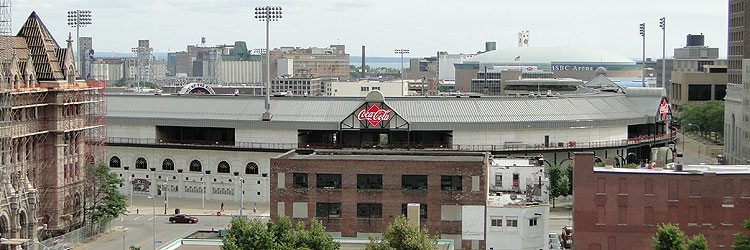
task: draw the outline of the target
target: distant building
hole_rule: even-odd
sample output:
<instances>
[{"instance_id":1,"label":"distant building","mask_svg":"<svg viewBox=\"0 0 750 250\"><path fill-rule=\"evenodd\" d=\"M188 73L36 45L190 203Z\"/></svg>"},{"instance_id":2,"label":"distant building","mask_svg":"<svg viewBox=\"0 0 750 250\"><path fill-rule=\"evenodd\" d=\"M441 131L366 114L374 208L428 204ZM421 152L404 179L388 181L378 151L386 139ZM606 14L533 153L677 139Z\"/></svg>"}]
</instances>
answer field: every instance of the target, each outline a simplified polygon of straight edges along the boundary
<instances>
[{"instance_id":1,"label":"distant building","mask_svg":"<svg viewBox=\"0 0 750 250\"><path fill-rule=\"evenodd\" d=\"M384 96L391 97L396 97L408 95L409 91L409 82L393 81L368 81L344 82L333 81L335 82L326 83L325 91L325 95L330 96L355 97L365 97L371 91L377 90L383 93Z\"/></svg>"},{"instance_id":2,"label":"distant building","mask_svg":"<svg viewBox=\"0 0 750 250\"><path fill-rule=\"evenodd\" d=\"M734 241L732 234L745 230L739 225L750 216L750 165L716 166L705 165L683 166L673 169L662 169L659 162L656 169L639 169L613 168L610 161L605 167L594 167L595 156L591 153L576 153L574 173L574 201L573 206L574 244L577 249L650 249L653 241L652 237L657 231L658 225L664 223L675 223L688 235L704 234L711 249L730 249Z\"/></svg>"},{"instance_id":3,"label":"distant building","mask_svg":"<svg viewBox=\"0 0 750 250\"><path fill-rule=\"evenodd\" d=\"M669 83L674 80L673 74L678 73L685 73L704 72L704 66L709 65L727 65L727 60L718 58L719 49L705 46L704 41L704 35L697 35L687 34L687 45L682 48L674 48L674 58L665 60L659 59L653 67L654 75L656 79L656 87L663 87L667 90L668 98L673 98L672 94L677 92L672 90L673 85ZM667 84L662 83L662 63L666 63L665 67ZM680 76L689 78L691 74Z\"/></svg>"},{"instance_id":4,"label":"distant building","mask_svg":"<svg viewBox=\"0 0 750 250\"><path fill-rule=\"evenodd\" d=\"M731 0L728 4L729 9L728 22L728 50L727 54L728 62L728 75L727 94L725 100L724 133L724 151L730 164L750 164L750 109L747 104L750 103L750 69L750 50L745 48L750 48L750 25L744 25L745 16L750 20L750 11L744 11L744 5L745 1L737 0Z\"/></svg>"},{"instance_id":5,"label":"distant building","mask_svg":"<svg viewBox=\"0 0 750 250\"><path fill-rule=\"evenodd\" d=\"M487 95L528 95L532 93L541 94L545 94L549 92L553 94L568 93L578 90L578 86L584 85L583 80L568 78L556 78L553 72L540 70L535 66L496 66L477 72L476 78L471 79L471 88L466 92Z\"/></svg>"},{"instance_id":6,"label":"distant building","mask_svg":"<svg viewBox=\"0 0 750 250\"><path fill-rule=\"evenodd\" d=\"M438 75L439 61L438 57L433 56L433 57L422 58L420 59L409 59L409 68L406 70L404 78L408 79L438 79Z\"/></svg>"},{"instance_id":7,"label":"distant building","mask_svg":"<svg viewBox=\"0 0 750 250\"><path fill-rule=\"evenodd\" d=\"M290 77L317 78L332 78L340 80L344 80L349 79L349 54L346 53L344 45L330 45L329 47L323 48L314 47L305 49L297 47L283 47L271 50L271 76L279 76L278 69L279 60L292 59L292 68L293 72Z\"/></svg>"},{"instance_id":8,"label":"distant building","mask_svg":"<svg viewBox=\"0 0 750 250\"><path fill-rule=\"evenodd\" d=\"M726 65L703 65L703 71L695 72L672 72L670 93L672 105L680 105L689 102L697 102L715 100L723 101L726 95L727 73Z\"/></svg>"},{"instance_id":9,"label":"distant building","mask_svg":"<svg viewBox=\"0 0 750 250\"><path fill-rule=\"evenodd\" d=\"M298 96L317 96L324 95L325 87L323 81L319 78L278 78L271 81L271 93L278 94Z\"/></svg>"},{"instance_id":10,"label":"distant building","mask_svg":"<svg viewBox=\"0 0 750 250\"><path fill-rule=\"evenodd\" d=\"M77 58L81 65L78 66L80 76L85 79L91 78L91 63L93 55L92 42L92 37L80 37L78 43Z\"/></svg>"},{"instance_id":11,"label":"distant building","mask_svg":"<svg viewBox=\"0 0 750 250\"><path fill-rule=\"evenodd\" d=\"M438 60L438 80L443 81L455 81L455 68L454 63L460 63L474 56L475 55L469 54L450 54L446 52L438 52L437 58Z\"/></svg>"}]
</instances>

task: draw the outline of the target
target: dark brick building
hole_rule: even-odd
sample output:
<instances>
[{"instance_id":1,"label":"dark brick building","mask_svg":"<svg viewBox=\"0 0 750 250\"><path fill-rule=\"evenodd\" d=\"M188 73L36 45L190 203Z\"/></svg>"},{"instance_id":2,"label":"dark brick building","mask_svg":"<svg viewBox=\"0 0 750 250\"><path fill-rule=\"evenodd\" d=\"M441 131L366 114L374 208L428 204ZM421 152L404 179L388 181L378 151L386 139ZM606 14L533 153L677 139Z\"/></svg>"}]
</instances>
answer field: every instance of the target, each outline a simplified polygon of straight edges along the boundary
<instances>
[{"instance_id":1,"label":"dark brick building","mask_svg":"<svg viewBox=\"0 0 750 250\"><path fill-rule=\"evenodd\" d=\"M711 249L730 249L733 242L732 234L745 230L740 225L743 220L750 218L750 166L715 166L702 165L696 166L685 166L682 170L654 169L628 169L601 167L594 168L594 155L590 153L579 153L575 155L574 181L574 244L577 249L651 249L652 237L656 232L659 223L676 223L690 237L700 233L705 235Z\"/></svg>"},{"instance_id":2,"label":"dark brick building","mask_svg":"<svg viewBox=\"0 0 750 250\"><path fill-rule=\"evenodd\" d=\"M439 233L442 238L455 240L458 249L484 249L484 240L461 241L462 225L462 207L467 206L484 206L487 198L487 171L489 155L482 153L465 153L389 151L296 150L271 159L271 185L270 202L272 219L282 215L288 216L296 222L301 220L307 222L312 218L320 219L329 232L345 237L366 237L371 233L379 236L395 218L406 211L406 203L421 203L420 216L421 224L429 229L431 233Z\"/></svg>"}]
</instances>

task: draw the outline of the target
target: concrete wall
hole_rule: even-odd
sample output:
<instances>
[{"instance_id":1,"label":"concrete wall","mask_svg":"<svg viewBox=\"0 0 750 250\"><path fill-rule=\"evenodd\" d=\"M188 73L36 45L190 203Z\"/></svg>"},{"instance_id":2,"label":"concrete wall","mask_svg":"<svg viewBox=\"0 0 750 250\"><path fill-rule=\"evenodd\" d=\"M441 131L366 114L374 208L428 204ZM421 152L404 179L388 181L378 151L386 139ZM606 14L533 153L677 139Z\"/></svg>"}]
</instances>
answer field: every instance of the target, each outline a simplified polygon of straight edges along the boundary
<instances>
[{"instance_id":1,"label":"concrete wall","mask_svg":"<svg viewBox=\"0 0 750 250\"><path fill-rule=\"evenodd\" d=\"M567 143L570 141L584 142L603 141L622 140L627 139L627 126L614 126L612 127L575 128L555 129L504 130L492 130L476 131L466 130L454 131L453 136L453 144L478 145L502 145L509 142L517 142L529 144L543 144L545 135L550 135L550 143L562 142Z\"/></svg>"},{"instance_id":2,"label":"concrete wall","mask_svg":"<svg viewBox=\"0 0 750 250\"><path fill-rule=\"evenodd\" d=\"M519 249L528 250L547 249L549 240L548 235L549 206L543 206L515 207L487 207L486 218L486 245L487 249L503 249L514 250ZM518 222L516 228L508 227L506 223L508 219L516 219ZM492 227L492 219L502 219L501 227ZM529 220L535 218L537 223L535 226L530 226Z\"/></svg>"},{"instance_id":3,"label":"concrete wall","mask_svg":"<svg viewBox=\"0 0 750 250\"><path fill-rule=\"evenodd\" d=\"M269 202L269 188L268 177L262 177L269 174L269 159L278 155L280 153L206 150L190 149L170 149L162 148L158 149L142 147L107 146L107 160L114 156L120 157L122 168L111 168L111 172L118 174L125 180L125 184L118 189L122 194L129 195L128 174L132 174L131 178L147 179L152 182L151 192L154 192L153 183L157 182L160 186L168 179L170 185L176 185L178 190L176 193L169 193L170 197L188 198L201 200L202 196L200 192L187 192L185 187L189 186L197 188L203 186L200 182L201 173L189 171L189 165L192 160L199 160L202 164L202 171L210 170L211 174L206 179L206 200L240 200L239 183L233 172L239 172L245 181L243 187L245 191L244 202ZM251 162L256 163L259 168L258 175L245 174L245 166ZM220 161L227 161L230 165L230 173L217 173L217 166ZM149 169L135 169L135 160L140 157L146 158ZM174 170L162 170L162 162L169 157L174 163ZM212 188L219 188L228 189L232 194L212 194ZM149 170L152 166L157 169L155 173ZM183 173L179 174L177 169L183 169ZM125 165L129 167L129 171L124 170Z\"/></svg>"}]
</instances>

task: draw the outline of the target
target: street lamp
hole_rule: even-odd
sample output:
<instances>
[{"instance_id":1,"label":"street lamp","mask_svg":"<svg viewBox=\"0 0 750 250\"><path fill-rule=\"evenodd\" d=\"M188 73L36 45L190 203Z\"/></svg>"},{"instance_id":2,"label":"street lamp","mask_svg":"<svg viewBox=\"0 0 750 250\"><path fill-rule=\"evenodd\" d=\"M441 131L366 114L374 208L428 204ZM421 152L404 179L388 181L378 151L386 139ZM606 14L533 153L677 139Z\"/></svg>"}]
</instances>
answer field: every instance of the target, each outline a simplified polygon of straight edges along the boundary
<instances>
[{"instance_id":1,"label":"street lamp","mask_svg":"<svg viewBox=\"0 0 750 250\"><path fill-rule=\"evenodd\" d=\"M133 191L134 185L131 179L132 177L128 170L129 170L129 166L125 166L123 167L125 171L128 176L128 181L131 186L129 191L130 197L130 204L128 205L132 206L133 204Z\"/></svg>"},{"instance_id":2,"label":"street lamp","mask_svg":"<svg viewBox=\"0 0 750 250\"><path fill-rule=\"evenodd\" d=\"M398 49L394 50L395 55L396 54L400 54L401 58L401 95L403 96L405 95L403 91L404 89L404 71L403 62L404 54L409 54L409 49Z\"/></svg>"},{"instance_id":3,"label":"street lamp","mask_svg":"<svg viewBox=\"0 0 750 250\"><path fill-rule=\"evenodd\" d=\"M206 192L204 176L202 175L201 179L202 189L202 210L205 210L205 194ZM210 170L206 170L205 173L205 175L210 175L211 171Z\"/></svg>"},{"instance_id":4,"label":"street lamp","mask_svg":"<svg viewBox=\"0 0 750 250\"><path fill-rule=\"evenodd\" d=\"M239 212L241 217L243 215L244 205L244 179L241 177L239 177L240 192L240 196L241 204ZM239 172L234 172L235 177L239 176Z\"/></svg>"},{"instance_id":5,"label":"street lamp","mask_svg":"<svg viewBox=\"0 0 750 250\"><path fill-rule=\"evenodd\" d=\"M155 208L155 197L153 196L148 196L149 199L152 199L152 204L153 212L152 216L153 226L153 249L155 250L156 248L156 229Z\"/></svg>"},{"instance_id":6,"label":"street lamp","mask_svg":"<svg viewBox=\"0 0 750 250\"><path fill-rule=\"evenodd\" d=\"M263 113L262 118L263 121L271 121L272 115L270 112L270 60L269 37L269 29L271 21L277 21L282 18L282 8L279 6L264 6L262 7L255 7L255 19L266 22L266 88L265 109L265 113Z\"/></svg>"},{"instance_id":7,"label":"street lamp","mask_svg":"<svg viewBox=\"0 0 750 250\"><path fill-rule=\"evenodd\" d=\"M645 75L646 73L646 66L645 47L645 23L641 23L640 25L639 23L639 30L641 37L642 35L643 46L642 50L643 54L642 62L643 66L642 73L642 86L645 87L646 87Z\"/></svg>"},{"instance_id":8,"label":"street lamp","mask_svg":"<svg viewBox=\"0 0 750 250\"><path fill-rule=\"evenodd\" d=\"M74 10L67 12L68 21L68 25L72 27L76 28L76 35L77 33L76 42L77 47L76 52L80 53L79 54L78 59L78 65L82 67L82 61L83 59L82 54L80 51L80 42L79 44L80 38L79 31L81 27L85 27L91 24L91 11L87 10ZM77 67L80 75L81 69Z\"/></svg>"},{"instance_id":9,"label":"street lamp","mask_svg":"<svg viewBox=\"0 0 750 250\"><path fill-rule=\"evenodd\" d=\"M666 67L665 46L665 39L666 19L667 18L664 17L660 18L660 27L662 30L663 36L662 57L662 88L663 86L666 90L667 89L666 84Z\"/></svg>"}]
</instances>

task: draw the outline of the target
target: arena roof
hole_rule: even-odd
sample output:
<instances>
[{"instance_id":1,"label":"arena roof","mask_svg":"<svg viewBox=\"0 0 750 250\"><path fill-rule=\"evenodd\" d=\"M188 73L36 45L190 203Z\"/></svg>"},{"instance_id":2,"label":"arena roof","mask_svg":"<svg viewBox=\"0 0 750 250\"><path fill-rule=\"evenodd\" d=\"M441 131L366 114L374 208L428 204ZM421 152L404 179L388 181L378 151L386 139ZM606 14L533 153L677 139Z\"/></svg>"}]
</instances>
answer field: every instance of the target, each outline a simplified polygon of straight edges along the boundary
<instances>
[{"instance_id":1,"label":"arena roof","mask_svg":"<svg viewBox=\"0 0 750 250\"><path fill-rule=\"evenodd\" d=\"M585 95L531 98L525 97L483 97L479 98L431 97L410 97L386 98L384 102L408 122L411 130L493 129L562 128L592 126L615 126L653 123L662 97L601 93ZM261 116L264 111L264 98L259 96L145 95L107 95L108 117L110 124L192 126L209 126L243 128L281 128L338 130L341 122L365 102L365 97L283 97L271 99L271 111L273 118L271 122L261 122Z\"/></svg>"},{"instance_id":2,"label":"arena roof","mask_svg":"<svg viewBox=\"0 0 750 250\"><path fill-rule=\"evenodd\" d=\"M564 64L590 64L605 65L609 64L620 65L635 65L635 61L625 57L601 50L575 47L513 47L509 48L503 48L478 55L464 61L467 63L519 63L541 63Z\"/></svg>"}]
</instances>

